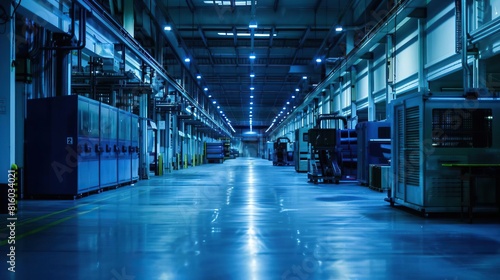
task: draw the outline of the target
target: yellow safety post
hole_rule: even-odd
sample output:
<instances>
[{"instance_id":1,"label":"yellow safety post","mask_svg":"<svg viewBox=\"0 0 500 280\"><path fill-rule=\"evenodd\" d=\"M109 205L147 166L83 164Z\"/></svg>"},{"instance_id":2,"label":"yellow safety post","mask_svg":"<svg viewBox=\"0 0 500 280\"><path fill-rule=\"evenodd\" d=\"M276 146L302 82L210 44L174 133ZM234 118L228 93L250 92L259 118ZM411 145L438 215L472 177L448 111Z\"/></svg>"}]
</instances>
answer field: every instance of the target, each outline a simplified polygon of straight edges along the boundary
<instances>
[{"instance_id":1,"label":"yellow safety post","mask_svg":"<svg viewBox=\"0 0 500 280\"><path fill-rule=\"evenodd\" d=\"M188 167L187 155L185 153L184 155L184 168L187 169Z\"/></svg>"},{"instance_id":2,"label":"yellow safety post","mask_svg":"<svg viewBox=\"0 0 500 280\"><path fill-rule=\"evenodd\" d=\"M163 175L163 160L162 155L159 155L158 158L158 167L157 165L158 171L158 175L161 176Z\"/></svg>"}]
</instances>

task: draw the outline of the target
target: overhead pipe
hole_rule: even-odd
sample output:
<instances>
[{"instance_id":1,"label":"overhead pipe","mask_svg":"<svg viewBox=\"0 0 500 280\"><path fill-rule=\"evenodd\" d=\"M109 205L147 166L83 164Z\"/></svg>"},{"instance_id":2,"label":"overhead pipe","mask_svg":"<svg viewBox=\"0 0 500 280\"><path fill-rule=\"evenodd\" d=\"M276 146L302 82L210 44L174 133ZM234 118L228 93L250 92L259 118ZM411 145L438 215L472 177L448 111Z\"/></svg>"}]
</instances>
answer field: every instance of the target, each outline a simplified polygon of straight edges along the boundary
<instances>
[{"instance_id":1,"label":"overhead pipe","mask_svg":"<svg viewBox=\"0 0 500 280\"><path fill-rule=\"evenodd\" d=\"M221 127L221 124L216 122L216 120L201 107L201 105L190 96L188 94L185 89L180 86L175 80L150 54L129 34L126 31L121 25L104 10L102 6L98 5L95 0L74 0L77 2L83 7L92 12L93 18L103 25L110 33L118 38L128 49L142 60L147 62L148 65L159 75L166 81L170 83L174 89L178 91L181 95L197 108L199 112L200 112L215 125L221 128L226 135L231 136L231 134L225 127Z\"/></svg>"}]
</instances>

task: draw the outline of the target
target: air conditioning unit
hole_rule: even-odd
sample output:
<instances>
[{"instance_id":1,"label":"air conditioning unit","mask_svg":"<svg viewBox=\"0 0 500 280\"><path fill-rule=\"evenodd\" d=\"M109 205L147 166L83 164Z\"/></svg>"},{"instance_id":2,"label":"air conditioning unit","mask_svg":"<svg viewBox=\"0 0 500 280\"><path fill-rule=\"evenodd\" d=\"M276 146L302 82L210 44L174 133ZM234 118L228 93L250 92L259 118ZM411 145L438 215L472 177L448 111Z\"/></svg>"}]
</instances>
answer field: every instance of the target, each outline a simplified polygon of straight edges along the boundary
<instances>
[{"instance_id":1,"label":"air conditioning unit","mask_svg":"<svg viewBox=\"0 0 500 280\"><path fill-rule=\"evenodd\" d=\"M167 100L165 101L169 104L175 104L176 102L176 96L174 95L167 95L165 100Z\"/></svg>"}]
</instances>

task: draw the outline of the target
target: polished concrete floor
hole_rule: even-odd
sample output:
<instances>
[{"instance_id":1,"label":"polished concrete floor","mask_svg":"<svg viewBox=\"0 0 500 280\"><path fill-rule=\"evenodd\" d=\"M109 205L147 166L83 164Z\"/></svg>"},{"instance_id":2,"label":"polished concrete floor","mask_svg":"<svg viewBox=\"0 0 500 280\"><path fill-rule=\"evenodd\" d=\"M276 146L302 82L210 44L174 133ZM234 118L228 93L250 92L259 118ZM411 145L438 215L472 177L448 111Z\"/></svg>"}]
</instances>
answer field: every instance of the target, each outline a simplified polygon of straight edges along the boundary
<instances>
[{"instance_id":1,"label":"polished concrete floor","mask_svg":"<svg viewBox=\"0 0 500 280\"><path fill-rule=\"evenodd\" d=\"M129 186L70 201L28 200L21 201L16 228L16 273L7 271L8 233L4 226L0 231L0 279L104 279L108 280L157 279L243 279L247 280L288 279L300 280L313 279L500 279L500 219L496 217L480 217L470 224L461 220L459 216L423 217L404 209L391 207L384 199L385 194L351 183L315 185L307 183L306 174L295 172L292 166L272 166L272 162L261 159L239 158L220 164L209 164L178 171ZM6 221L6 215L0 215L2 222Z\"/></svg>"}]
</instances>

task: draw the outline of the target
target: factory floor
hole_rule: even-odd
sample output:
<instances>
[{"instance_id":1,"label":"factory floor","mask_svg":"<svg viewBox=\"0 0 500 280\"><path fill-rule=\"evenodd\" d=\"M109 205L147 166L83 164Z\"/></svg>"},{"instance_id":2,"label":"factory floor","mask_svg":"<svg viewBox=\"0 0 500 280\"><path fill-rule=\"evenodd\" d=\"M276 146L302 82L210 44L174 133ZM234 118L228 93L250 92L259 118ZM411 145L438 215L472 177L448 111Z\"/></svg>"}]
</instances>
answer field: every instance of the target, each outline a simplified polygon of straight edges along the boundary
<instances>
[{"instance_id":1,"label":"factory floor","mask_svg":"<svg viewBox=\"0 0 500 280\"><path fill-rule=\"evenodd\" d=\"M171 279L240 279L244 280L301 279L500 279L500 218L494 215L477 217L472 224L460 219L460 215L440 215L424 217L405 208L393 207L384 201L385 193L375 191L352 182L342 182L338 185L330 184L309 184L305 173L296 173L292 166L272 166L272 162L263 159L239 158L226 161L222 164L208 164L177 171L128 186L73 200L21 200L15 231L15 274L9 271L8 256L11 245L7 244L8 231L5 226L0 231L0 279L104 279L108 280ZM0 214L0 219L5 221L8 216Z\"/></svg>"}]
</instances>

